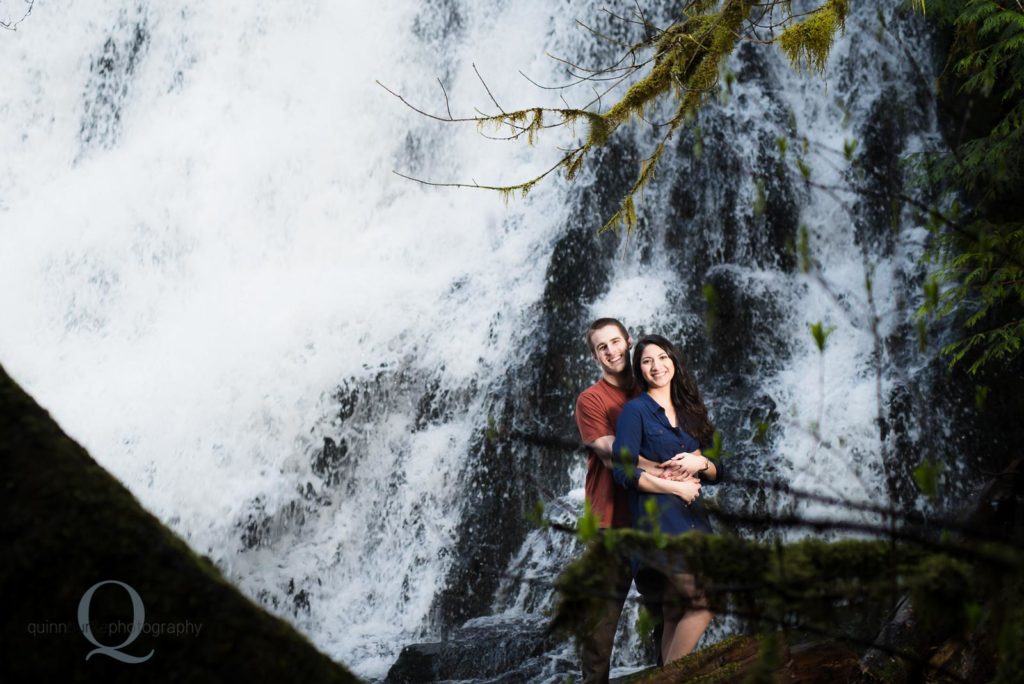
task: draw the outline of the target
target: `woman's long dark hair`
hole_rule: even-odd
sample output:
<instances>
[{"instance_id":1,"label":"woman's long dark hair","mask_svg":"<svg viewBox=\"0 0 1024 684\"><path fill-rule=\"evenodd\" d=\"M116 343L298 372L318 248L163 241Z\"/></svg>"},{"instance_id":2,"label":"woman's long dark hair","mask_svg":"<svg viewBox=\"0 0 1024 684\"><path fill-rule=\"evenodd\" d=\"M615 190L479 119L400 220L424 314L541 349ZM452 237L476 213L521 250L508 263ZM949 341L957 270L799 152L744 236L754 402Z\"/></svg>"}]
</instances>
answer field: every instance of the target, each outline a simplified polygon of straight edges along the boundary
<instances>
[{"instance_id":1,"label":"woman's long dark hair","mask_svg":"<svg viewBox=\"0 0 1024 684\"><path fill-rule=\"evenodd\" d=\"M672 402L676 410L677 418L686 430L699 441L702 447L712 444L715 428L710 419L694 378L687 368L681 355L667 339L658 335L647 335L640 339L635 346L633 357L633 374L638 385L644 392L650 388L643 375L641 365L641 358L644 348L649 345L654 345L665 351L674 364L674 373L670 385Z\"/></svg>"}]
</instances>

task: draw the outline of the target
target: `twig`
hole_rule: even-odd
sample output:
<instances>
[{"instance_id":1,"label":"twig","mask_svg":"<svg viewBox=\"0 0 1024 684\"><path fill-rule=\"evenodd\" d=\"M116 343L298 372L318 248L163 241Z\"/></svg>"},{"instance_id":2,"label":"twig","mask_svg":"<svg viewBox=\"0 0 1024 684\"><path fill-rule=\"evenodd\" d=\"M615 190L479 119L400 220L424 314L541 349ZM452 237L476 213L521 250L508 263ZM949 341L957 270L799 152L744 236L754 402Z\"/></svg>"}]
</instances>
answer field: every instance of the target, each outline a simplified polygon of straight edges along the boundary
<instances>
[{"instance_id":1,"label":"twig","mask_svg":"<svg viewBox=\"0 0 1024 684\"><path fill-rule=\"evenodd\" d=\"M472 67L491 100L503 115L508 115L497 101L474 63L473 62Z\"/></svg>"},{"instance_id":2,"label":"twig","mask_svg":"<svg viewBox=\"0 0 1024 684\"><path fill-rule=\"evenodd\" d=\"M445 101L447 111L449 120L454 120L451 112L449 99L445 88L440 78L438 76L438 82L442 90Z\"/></svg>"},{"instance_id":3,"label":"twig","mask_svg":"<svg viewBox=\"0 0 1024 684\"><path fill-rule=\"evenodd\" d=\"M425 180L404 174L396 170L392 170L394 174L406 179L428 186L441 187L472 188L503 192L512 192L528 188L560 167L574 155L585 149L586 145L575 148L567 154L554 165L539 175L525 182L506 186L501 186L480 184L475 181L471 183L445 182L435 182Z\"/></svg>"},{"instance_id":4,"label":"twig","mask_svg":"<svg viewBox=\"0 0 1024 684\"><path fill-rule=\"evenodd\" d=\"M7 30L16 31L18 26L30 16L34 7L35 0L24 0L28 7L27 9L20 19L13 21L0 21L0 28L7 29Z\"/></svg>"}]
</instances>

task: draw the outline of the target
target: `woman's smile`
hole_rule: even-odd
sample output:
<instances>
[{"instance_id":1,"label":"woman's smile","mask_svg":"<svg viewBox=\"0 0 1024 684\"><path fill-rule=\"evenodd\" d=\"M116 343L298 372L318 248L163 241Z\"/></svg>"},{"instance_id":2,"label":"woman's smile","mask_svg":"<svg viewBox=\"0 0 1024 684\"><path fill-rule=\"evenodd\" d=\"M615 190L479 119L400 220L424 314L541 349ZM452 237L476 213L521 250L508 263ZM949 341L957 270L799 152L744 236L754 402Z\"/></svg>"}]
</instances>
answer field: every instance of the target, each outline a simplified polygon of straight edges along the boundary
<instances>
[{"instance_id":1,"label":"woman's smile","mask_svg":"<svg viewBox=\"0 0 1024 684\"><path fill-rule=\"evenodd\" d=\"M652 387L663 387L670 383L674 375L674 365L668 354L658 346L651 344L644 349L641 359L641 369L645 380Z\"/></svg>"}]
</instances>

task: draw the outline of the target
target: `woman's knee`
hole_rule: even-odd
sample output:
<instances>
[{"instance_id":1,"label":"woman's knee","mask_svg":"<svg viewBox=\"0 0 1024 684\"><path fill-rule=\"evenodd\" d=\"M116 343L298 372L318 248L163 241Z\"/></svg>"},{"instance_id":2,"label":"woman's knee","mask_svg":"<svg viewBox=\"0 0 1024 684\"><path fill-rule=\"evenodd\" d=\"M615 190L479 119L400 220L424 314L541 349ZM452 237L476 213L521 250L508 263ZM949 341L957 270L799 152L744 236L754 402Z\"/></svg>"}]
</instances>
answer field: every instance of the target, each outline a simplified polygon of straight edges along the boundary
<instances>
[{"instance_id":1,"label":"woman's knee","mask_svg":"<svg viewBox=\"0 0 1024 684\"><path fill-rule=\"evenodd\" d=\"M676 593L689 600L694 607L706 608L707 600L704 589L698 585L695 576L689 573L675 573L670 578L670 584Z\"/></svg>"}]
</instances>

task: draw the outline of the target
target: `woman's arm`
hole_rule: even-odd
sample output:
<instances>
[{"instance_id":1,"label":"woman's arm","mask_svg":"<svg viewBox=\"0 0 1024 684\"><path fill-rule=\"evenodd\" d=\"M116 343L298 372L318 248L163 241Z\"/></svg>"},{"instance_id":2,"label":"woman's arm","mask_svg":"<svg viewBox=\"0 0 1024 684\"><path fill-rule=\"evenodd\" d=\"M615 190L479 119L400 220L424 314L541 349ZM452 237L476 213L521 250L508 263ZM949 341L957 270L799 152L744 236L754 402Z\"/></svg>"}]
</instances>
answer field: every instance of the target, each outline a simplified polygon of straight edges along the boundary
<instances>
[{"instance_id":1,"label":"woman's arm","mask_svg":"<svg viewBox=\"0 0 1024 684\"><path fill-rule=\"evenodd\" d=\"M671 480L653 476L641 470L637 482L637 489L645 493L666 494L674 495L679 497L688 504L693 502L700 494L701 483L695 475L683 480Z\"/></svg>"}]
</instances>

